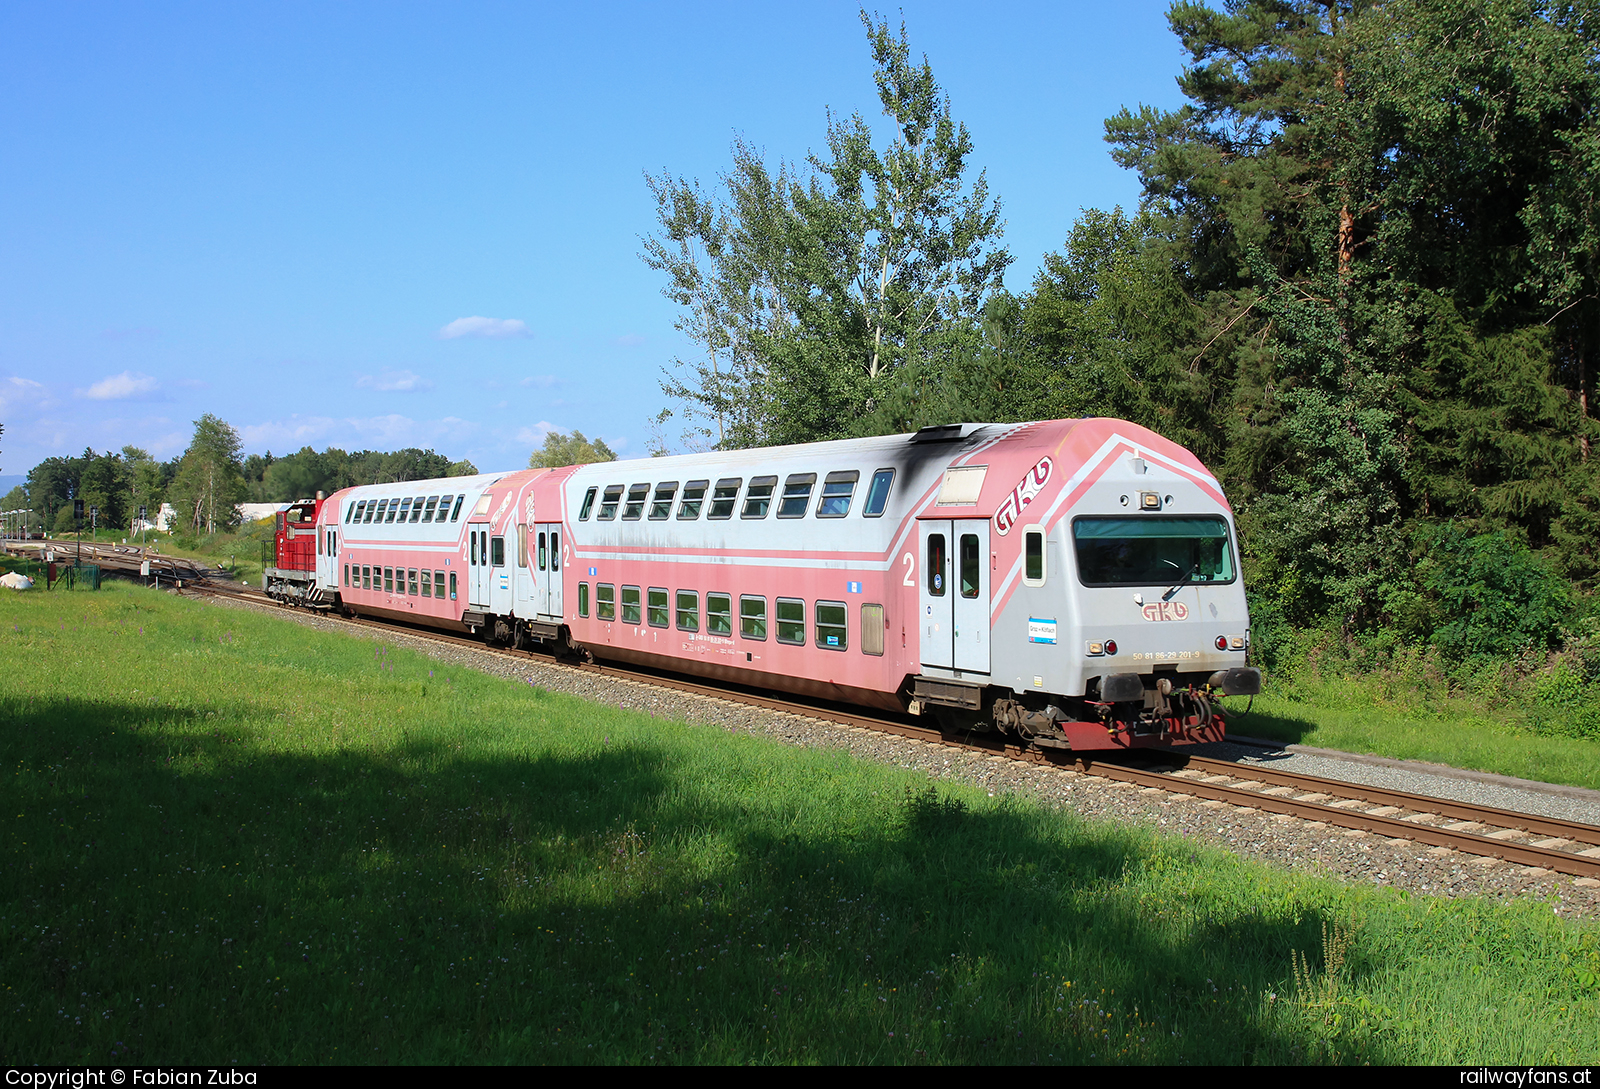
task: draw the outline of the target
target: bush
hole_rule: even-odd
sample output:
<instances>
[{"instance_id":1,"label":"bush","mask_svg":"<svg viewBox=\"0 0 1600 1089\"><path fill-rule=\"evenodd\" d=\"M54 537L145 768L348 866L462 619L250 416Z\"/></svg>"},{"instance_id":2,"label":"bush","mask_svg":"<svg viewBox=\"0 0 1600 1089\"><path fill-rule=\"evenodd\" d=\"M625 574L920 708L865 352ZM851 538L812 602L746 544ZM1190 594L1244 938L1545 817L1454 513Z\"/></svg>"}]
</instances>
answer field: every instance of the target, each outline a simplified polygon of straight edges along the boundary
<instances>
[{"instance_id":1,"label":"bush","mask_svg":"<svg viewBox=\"0 0 1600 1089\"><path fill-rule=\"evenodd\" d=\"M1586 683L1579 671L1564 657L1557 661L1553 669L1536 682L1534 699L1529 715L1529 724L1538 732L1545 735L1600 740L1600 683Z\"/></svg>"},{"instance_id":2,"label":"bush","mask_svg":"<svg viewBox=\"0 0 1600 1089\"><path fill-rule=\"evenodd\" d=\"M1391 608L1400 624L1438 648L1446 659L1456 663L1508 661L1528 653L1557 649L1561 644L1564 626L1571 620L1575 605L1570 584L1521 542L1500 531L1470 536L1452 523L1429 528L1420 535L1414 586L1394 593Z\"/></svg>"}]
</instances>

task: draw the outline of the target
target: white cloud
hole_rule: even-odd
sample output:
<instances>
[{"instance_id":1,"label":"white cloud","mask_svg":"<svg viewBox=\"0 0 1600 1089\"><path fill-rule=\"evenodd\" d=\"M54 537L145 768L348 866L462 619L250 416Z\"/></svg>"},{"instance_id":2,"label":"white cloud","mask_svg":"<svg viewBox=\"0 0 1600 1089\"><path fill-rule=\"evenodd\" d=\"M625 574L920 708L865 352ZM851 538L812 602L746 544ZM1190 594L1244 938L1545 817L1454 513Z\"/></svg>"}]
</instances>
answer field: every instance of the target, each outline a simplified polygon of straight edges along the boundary
<instances>
[{"instance_id":1,"label":"white cloud","mask_svg":"<svg viewBox=\"0 0 1600 1089\"><path fill-rule=\"evenodd\" d=\"M519 381L519 385L526 387L549 388L563 383L564 379L554 375L537 375L524 378Z\"/></svg>"},{"instance_id":2,"label":"white cloud","mask_svg":"<svg viewBox=\"0 0 1600 1089\"><path fill-rule=\"evenodd\" d=\"M463 337L484 337L495 338L526 337L531 335L531 331L523 321L518 319L497 319L480 316L473 316L456 319L440 329L437 335L441 339L451 339Z\"/></svg>"},{"instance_id":3,"label":"white cloud","mask_svg":"<svg viewBox=\"0 0 1600 1089\"><path fill-rule=\"evenodd\" d=\"M385 391L419 391L433 388L432 382L408 370L401 371L385 371L378 376L368 375L359 376L356 383L357 387Z\"/></svg>"},{"instance_id":4,"label":"white cloud","mask_svg":"<svg viewBox=\"0 0 1600 1089\"><path fill-rule=\"evenodd\" d=\"M8 376L4 384L0 384L0 410L8 410L20 405L41 400L44 395L44 386L39 382L15 376Z\"/></svg>"},{"instance_id":5,"label":"white cloud","mask_svg":"<svg viewBox=\"0 0 1600 1089\"><path fill-rule=\"evenodd\" d=\"M150 376L126 370L120 374L107 377L89 387L81 395L94 400L119 400L131 398L152 392L158 387L157 380Z\"/></svg>"},{"instance_id":6,"label":"white cloud","mask_svg":"<svg viewBox=\"0 0 1600 1089\"><path fill-rule=\"evenodd\" d=\"M530 444L536 447L542 446L547 435L553 431L559 431L560 429L547 421L541 421L531 428L527 427L520 428L516 435L516 442Z\"/></svg>"}]
</instances>

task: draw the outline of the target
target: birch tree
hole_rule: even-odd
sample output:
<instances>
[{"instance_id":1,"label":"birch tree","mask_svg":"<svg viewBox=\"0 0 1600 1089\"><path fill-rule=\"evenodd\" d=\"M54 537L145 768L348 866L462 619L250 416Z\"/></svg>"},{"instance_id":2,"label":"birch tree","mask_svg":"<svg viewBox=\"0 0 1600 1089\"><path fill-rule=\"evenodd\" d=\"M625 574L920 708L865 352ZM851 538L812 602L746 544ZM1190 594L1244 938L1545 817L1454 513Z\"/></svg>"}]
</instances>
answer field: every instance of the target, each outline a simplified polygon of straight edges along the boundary
<instances>
[{"instance_id":1,"label":"birch tree","mask_svg":"<svg viewBox=\"0 0 1600 1089\"><path fill-rule=\"evenodd\" d=\"M178 472L170 490L172 503L183 523L194 533L211 534L237 523L236 505L244 498L245 488L241 462L242 444L236 431L224 421L210 414L206 414L196 421L194 438L182 458Z\"/></svg>"},{"instance_id":2,"label":"birch tree","mask_svg":"<svg viewBox=\"0 0 1600 1089\"><path fill-rule=\"evenodd\" d=\"M880 105L893 133L880 147L862 116L827 117L827 151L769 168L763 154L743 139L734 145L734 168L720 179L720 192L707 193L697 182L665 173L646 179L657 201L660 230L645 240L644 261L669 277L664 293L684 310L677 326L698 348L695 358L675 360L662 387L691 422L690 444L734 447L808 441L900 428L915 414L918 398L904 396L907 383L936 383L985 351L984 305L999 293L1010 256L999 244L1003 224L982 172L968 182L971 135L956 121L926 59L914 63L904 25L897 34L862 12ZM940 411L958 411L945 396Z\"/></svg>"}]
</instances>

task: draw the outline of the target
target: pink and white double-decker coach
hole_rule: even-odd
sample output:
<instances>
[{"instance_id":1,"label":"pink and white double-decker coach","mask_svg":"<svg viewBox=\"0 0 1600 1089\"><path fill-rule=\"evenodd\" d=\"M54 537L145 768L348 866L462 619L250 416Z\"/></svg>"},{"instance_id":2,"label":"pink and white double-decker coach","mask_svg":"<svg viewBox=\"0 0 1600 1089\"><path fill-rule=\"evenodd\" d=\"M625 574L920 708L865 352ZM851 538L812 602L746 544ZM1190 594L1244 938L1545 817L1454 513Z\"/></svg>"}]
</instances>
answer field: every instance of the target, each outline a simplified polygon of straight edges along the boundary
<instances>
[{"instance_id":1,"label":"pink and white double-decker coach","mask_svg":"<svg viewBox=\"0 0 1600 1089\"><path fill-rule=\"evenodd\" d=\"M1249 629L1233 515L1217 481L1191 453L1142 427L1113 419L928 427L914 434L350 488L319 504L316 585L307 597L353 612L482 633L490 641L550 648L817 697L935 716L945 730L1000 730L1040 746L1099 749L1218 740L1224 732L1216 698L1259 692L1260 674L1248 662Z\"/></svg>"}]
</instances>

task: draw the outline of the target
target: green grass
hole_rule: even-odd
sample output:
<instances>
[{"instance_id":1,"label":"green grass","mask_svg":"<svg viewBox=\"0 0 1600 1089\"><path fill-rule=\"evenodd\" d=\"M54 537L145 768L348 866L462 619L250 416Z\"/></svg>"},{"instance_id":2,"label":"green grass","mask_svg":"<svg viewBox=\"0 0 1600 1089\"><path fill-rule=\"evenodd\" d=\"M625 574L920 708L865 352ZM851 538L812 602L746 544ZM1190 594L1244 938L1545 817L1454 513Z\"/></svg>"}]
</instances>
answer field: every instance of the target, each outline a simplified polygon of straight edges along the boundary
<instances>
[{"instance_id":1,"label":"green grass","mask_svg":"<svg viewBox=\"0 0 1600 1089\"><path fill-rule=\"evenodd\" d=\"M318 633L285 622L113 584L99 594L0 598L0 753L8 785L0 832L0 964L7 1063L383 1062L1229 1063L1331 1062L1510 1064L1596 1062L1600 931L1554 917L1548 904L1434 900L1279 873L1150 829L1094 825L1026 801L928 781L902 770L599 706L437 663L383 643Z\"/></svg>"},{"instance_id":2,"label":"green grass","mask_svg":"<svg viewBox=\"0 0 1600 1089\"><path fill-rule=\"evenodd\" d=\"M1275 685L1269 678L1247 714L1241 701L1230 701L1229 731L1239 734L1357 753L1369 753L1397 759L1418 760L1542 781L1600 789L1600 741L1541 735L1524 725L1525 712L1504 704L1493 708L1481 695L1438 696L1422 689L1388 687L1380 676L1319 678L1314 681Z\"/></svg>"}]
</instances>

